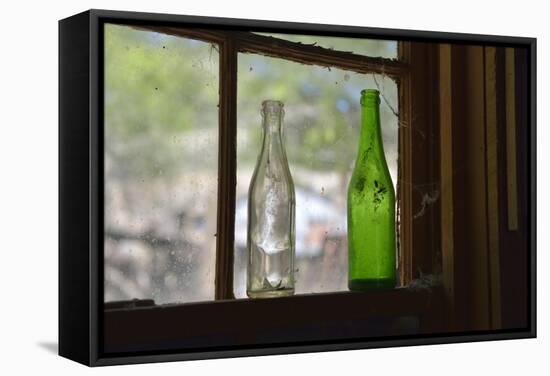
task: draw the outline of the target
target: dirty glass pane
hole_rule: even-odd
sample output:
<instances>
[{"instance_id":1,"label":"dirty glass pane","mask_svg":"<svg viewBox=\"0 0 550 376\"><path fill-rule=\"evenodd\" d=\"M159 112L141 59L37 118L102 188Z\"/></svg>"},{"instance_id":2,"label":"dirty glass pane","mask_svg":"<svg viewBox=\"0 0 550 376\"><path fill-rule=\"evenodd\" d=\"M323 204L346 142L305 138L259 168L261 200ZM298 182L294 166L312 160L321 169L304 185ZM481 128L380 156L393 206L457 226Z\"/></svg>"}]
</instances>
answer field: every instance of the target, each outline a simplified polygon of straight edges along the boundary
<instances>
[{"instance_id":1,"label":"dirty glass pane","mask_svg":"<svg viewBox=\"0 0 550 376\"><path fill-rule=\"evenodd\" d=\"M134 29L126 26L105 25L104 154L104 278L104 300L154 299L156 304L207 300L214 299L215 244L217 199L218 99L218 52L209 44L193 40Z\"/></svg>"},{"instance_id":2,"label":"dirty glass pane","mask_svg":"<svg viewBox=\"0 0 550 376\"><path fill-rule=\"evenodd\" d=\"M398 48L397 41L354 38L331 37L307 35L285 34L257 33L265 36L269 36L294 42L299 42L305 44L314 45L339 51L352 52L355 54L376 57L380 57L394 59L398 59Z\"/></svg>"},{"instance_id":3,"label":"dirty glass pane","mask_svg":"<svg viewBox=\"0 0 550 376\"><path fill-rule=\"evenodd\" d=\"M346 198L348 182L354 165L359 140L360 91L365 88L378 88L382 94L381 114L385 152L394 184L397 180L398 134L398 95L396 83L387 77L359 74L347 71L299 64L285 60L250 54L239 54L238 74L237 182L235 232L235 273L234 277L235 293L237 297L246 297L246 275L247 191L261 145L261 124L260 107L263 99L274 99L283 101L285 106L284 139L288 159L296 190L296 293L324 292L347 290Z\"/></svg>"}]
</instances>

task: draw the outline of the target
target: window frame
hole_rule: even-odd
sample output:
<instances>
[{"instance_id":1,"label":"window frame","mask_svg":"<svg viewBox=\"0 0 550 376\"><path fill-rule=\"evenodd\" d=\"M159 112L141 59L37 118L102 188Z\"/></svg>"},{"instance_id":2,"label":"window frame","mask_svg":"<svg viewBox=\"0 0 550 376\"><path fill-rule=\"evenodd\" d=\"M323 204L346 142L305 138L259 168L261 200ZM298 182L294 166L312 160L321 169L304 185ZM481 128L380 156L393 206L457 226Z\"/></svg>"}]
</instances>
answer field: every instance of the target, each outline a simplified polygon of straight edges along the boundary
<instances>
[{"instance_id":1,"label":"window frame","mask_svg":"<svg viewBox=\"0 0 550 376\"><path fill-rule=\"evenodd\" d=\"M239 53L249 53L283 59L298 63L346 70L362 74L383 74L394 80L398 87L399 112L398 143L399 147L397 197L400 216L399 236L399 285L404 286L423 273L429 274L438 268L432 254L433 246L437 241L429 227L437 225L439 212L436 204L419 220L413 221L413 209L419 205L418 197L414 198L413 189L416 184L423 184L426 179L438 180L439 169L437 151L413 147L413 139L431 133L434 140L438 137L433 128L435 117L427 114L436 106L430 86L423 84L435 76L433 49L429 45L399 40L397 59L365 56L254 33L259 31L268 32L273 30L238 31L150 25L131 25L138 29L198 40L216 45L219 50L219 110L218 199L216 246L215 299L211 301L156 306L152 300L141 300L105 303L106 324L103 336L108 344L122 343L137 320L158 321L158 317L166 317L169 308L180 315L189 312L190 321L208 313L210 304L214 304L217 310L230 312L235 309L248 311L259 304L248 299L235 299L233 285L236 183L237 127L237 70ZM445 319L438 317L445 309L442 289L436 286L430 293L398 288L388 292L353 293L346 291L296 295L289 300L285 298L271 299L263 316L269 311L283 313L293 304L303 305L320 304L327 307L340 305L342 313L339 320L344 321L361 301L375 301L378 307L392 307L392 314L383 310L382 316L410 315L420 320L421 332L440 330L446 326ZM140 340L145 342L169 336L173 333L172 320L156 326L154 332L144 332ZM364 318L375 319L380 317L380 311L365 314ZM314 315L314 312L304 307L304 314ZM413 165L429 164L420 170ZM247 337L254 337L253 333L245 329ZM418 163L411 164L413 153ZM208 331L198 330L203 335L208 336ZM271 330L281 330L276 324ZM286 328L290 323L284 323L281 328ZM411 70L411 63L418 68Z\"/></svg>"},{"instance_id":2,"label":"window frame","mask_svg":"<svg viewBox=\"0 0 550 376\"><path fill-rule=\"evenodd\" d=\"M417 84L416 75L428 75L424 72L411 72L410 65L411 60L428 59L424 55L427 51L413 43L406 41L398 41L398 55L397 59L360 55L313 45L304 44L274 37L256 34L260 30L248 31L233 31L209 29L141 25L133 27L143 30L194 39L213 44L218 46L220 55L219 82L220 94L218 175L219 179L215 287L215 300L234 299L233 282L234 252L235 190L236 183L237 85L238 76L237 69L239 53L248 53L277 58L304 64L341 69L361 74L381 74L389 77L397 83L399 92L399 148L397 196L400 215L399 248L399 284L405 286L421 273L430 274L435 270L434 264L427 265L425 260L431 260L430 248L425 246L428 236L421 245L419 239L413 253L413 226L412 219L413 215L412 190L416 183L411 163L412 143L415 134L433 134L432 130L424 129L420 130L416 129L421 122L411 124L412 98L424 98L429 94L417 86L415 93L410 89ZM421 150L414 150L416 157L427 161L438 161L432 154L428 155ZM433 224L435 207L427 217ZM429 171L437 171L437 165L433 163ZM411 184L399 184L403 181ZM285 29L284 33L292 34Z\"/></svg>"}]
</instances>

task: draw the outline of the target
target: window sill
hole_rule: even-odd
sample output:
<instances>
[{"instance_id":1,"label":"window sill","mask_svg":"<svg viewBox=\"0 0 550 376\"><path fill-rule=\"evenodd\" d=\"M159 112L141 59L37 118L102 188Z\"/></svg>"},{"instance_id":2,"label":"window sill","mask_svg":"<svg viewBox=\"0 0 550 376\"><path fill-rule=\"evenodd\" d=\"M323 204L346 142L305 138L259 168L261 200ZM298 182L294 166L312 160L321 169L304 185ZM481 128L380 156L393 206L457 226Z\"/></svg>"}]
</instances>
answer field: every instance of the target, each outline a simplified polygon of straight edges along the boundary
<instances>
[{"instance_id":1,"label":"window sill","mask_svg":"<svg viewBox=\"0 0 550 376\"><path fill-rule=\"evenodd\" d=\"M382 337L390 339L400 336L413 335L441 330L444 324L444 303L443 292L440 288L418 290L398 288L393 290L362 292L343 292L301 295L268 299L243 299L181 304L155 305L148 300L144 307L134 303L134 308L125 308L119 303L106 305L103 325L104 355L111 356L127 352L156 351L201 351L223 347L244 347L279 344L283 345L321 342L358 341Z\"/></svg>"}]
</instances>

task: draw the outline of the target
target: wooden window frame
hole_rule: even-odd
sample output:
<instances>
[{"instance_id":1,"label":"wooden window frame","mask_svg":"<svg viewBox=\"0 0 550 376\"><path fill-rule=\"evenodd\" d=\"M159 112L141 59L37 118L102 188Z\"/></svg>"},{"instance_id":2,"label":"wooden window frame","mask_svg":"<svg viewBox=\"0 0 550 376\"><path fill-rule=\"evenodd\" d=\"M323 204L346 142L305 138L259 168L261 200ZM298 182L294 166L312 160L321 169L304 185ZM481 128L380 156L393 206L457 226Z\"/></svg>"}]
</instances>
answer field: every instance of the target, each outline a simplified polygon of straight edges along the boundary
<instances>
[{"instance_id":1,"label":"wooden window frame","mask_svg":"<svg viewBox=\"0 0 550 376\"><path fill-rule=\"evenodd\" d=\"M232 318L237 311L243 314L257 306L260 317L272 317L274 312L281 314L292 309L292 305L303 305L303 315L311 315L314 304L339 306L338 314L329 309L329 316L344 321L362 304L375 301L377 309L371 310L363 308L363 318L375 319L380 317L411 316L419 318L423 332L445 327L444 319L435 317L443 310L441 289L419 291L402 289L378 293L329 292L318 294L303 294L288 298L273 299L268 302L253 302L248 299L234 300L233 283L237 129L237 69L239 53L250 53L282 59L298 63L346 70L362 74L383 74L394 80L398 87L399 108L398 119L399 154L398 165L398 209L400 213L400 227L399 284L406 287L413 279L438 269L432 251L438 240L431 230L438 219L437 205L425 209L425 214L413 221L414 212L421 208L422 195L414 192L416 186L424 186L437 180L438 164L435 122L435 116L428 116L435 106L432 89L426 82L434 82L434 48L427 44L398 41L398 58L392 59L360 55L258 34L254 32L159 26L133 25L137 29L198 40L216 45L219 50L219 123L218 198L215 289L215 301L156 306L152 300L105 303L106 317L104 335L111 353L131 345L127 338L143 343L173 335L176 342L184 333L173 330L173 321L165 319L170 316L187 317L192 322L208 312L225 312ZM141 320L161 323L152 330L131 334L131 330ZM243 322L244 337L253 337L254 329ZM198 328L197 332L204 336L214 335L208 330ZM219 326L229 325L223 320L217 320ZM426 148L426 142L430 142L431 148ZM412 142L420 137L422 142Z\"/></svg>"},{"instance_id":2,"label":"wooden window frame","mask_svg":"<svg viewBox=\"0 0 550 376\"><path fill-rule=\"evenodd\" d=\"M236 116L237 88L237 61L239 53L249 53L282 59L298 63L346 70L361 74L383 74L395 81L399 89L399 126L398 197L400 217L399 243L400 247L399 263L400 285L405 286L420 275L433 273L437 259L431 253L438 241L428 229L437 225L437 205L429 209L429 213L413 223L414 210L422 207L422 195L414 194L414 187L437 181L438 159L433 147L438 135L435 129L434 118L428 116L428 110L435 106L431 88L423 82L436 82L430 75L434 68L433 49L428 45L398 40L398 58L394 59L368 56L285 40L248 31L224 31L208 29L140 25L134 27L144 30L199 40L217 45L220 53L219 85L220 91L218 175L219 179L215 287L215 300L233 299L234 233L236 173L236 144L237 122ZM413 150L413 138L430 138L432 150L425 148L425 142L417 143L421 147ZM419 165L430 164L416 169L412 166L413 154Z\"/></svg>"}]
</instances>

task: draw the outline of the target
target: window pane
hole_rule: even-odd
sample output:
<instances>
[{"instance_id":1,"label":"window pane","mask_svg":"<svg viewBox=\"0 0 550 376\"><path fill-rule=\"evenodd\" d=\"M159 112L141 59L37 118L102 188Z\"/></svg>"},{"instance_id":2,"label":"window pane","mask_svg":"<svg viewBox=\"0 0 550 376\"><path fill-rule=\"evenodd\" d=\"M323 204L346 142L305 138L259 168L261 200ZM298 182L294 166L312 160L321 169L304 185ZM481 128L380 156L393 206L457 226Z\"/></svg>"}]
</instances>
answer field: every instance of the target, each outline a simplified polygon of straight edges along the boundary
<instances>
[{"instance_id":1,"label":"window pane","mask_svg":"<svg viewBox=\"0 0 550 376\"><path fill-rule=\"evenodd\" d=\"M104 202L105 213L104 256L104 301L152 298L156 303L185 302L214 299L214 289L217 194L218 120L218 52L209 44L193 40L134 29L126 26L105 25L104 156L105 179Z\"/></svg>"},{"instance_id":2,"label":"window pane","mask_svg":"<svg viewBox=\"0 0 550 376\"><path fill-rule=\"evenodd\" d=\"M397 41L372 39L332 37L306 35L284 34L257 33L262 35L269 36L294 42L299 42L305 44L314 45L339 51L352 52L355 54L376 57L380 57L394 59L398 58L398 46Z\"/></svg>"},{"instance_id":3,"label":"window pane","mask_svg":"<svg viewBox=\"0 0 550 376\"><path fill-rule=\"evenodd\" d=\"M366 75L340 70L304 65L279 59L250 54L239 54L238 92L237 175L237 195L235 229L235 293L237 297L246 297L246 281L247 191L261 145L261 125L260 106L263 99L277 99L285 103L284 140L288 159L296 190L296 293L322 292L347 290L346 198L348 185L355 159L359 140L360 91L365 88L379 88L382 94L381 115L384 145L386 156L394 184L397 180L398 126L397 84L392 80L383 76Z\"/></svg>"}]
</instances>

